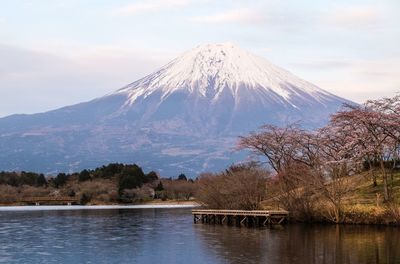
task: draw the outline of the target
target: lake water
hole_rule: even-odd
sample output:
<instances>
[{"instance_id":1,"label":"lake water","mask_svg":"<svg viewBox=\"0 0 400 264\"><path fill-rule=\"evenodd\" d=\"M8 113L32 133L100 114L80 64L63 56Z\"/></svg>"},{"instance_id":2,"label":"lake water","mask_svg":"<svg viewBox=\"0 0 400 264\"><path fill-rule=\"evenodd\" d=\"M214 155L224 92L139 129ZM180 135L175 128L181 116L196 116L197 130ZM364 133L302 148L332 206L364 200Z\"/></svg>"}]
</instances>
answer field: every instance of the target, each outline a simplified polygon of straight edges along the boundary
<instances>
[{"instance_id":1,"label":"lake water","mask_svg":"<svg viewBox=\"0 0 400 264\"><path fill-rule=\"evenodd\" d=\"M170 209L149 209L124 209L80 210L0 211L0 263L183 263L303 263L400 263L400 228L386 227L317 225L319 226L291 225L270 229L254 229L197 224L193 224L190 208Z\"/></svg>"}]
</instances>

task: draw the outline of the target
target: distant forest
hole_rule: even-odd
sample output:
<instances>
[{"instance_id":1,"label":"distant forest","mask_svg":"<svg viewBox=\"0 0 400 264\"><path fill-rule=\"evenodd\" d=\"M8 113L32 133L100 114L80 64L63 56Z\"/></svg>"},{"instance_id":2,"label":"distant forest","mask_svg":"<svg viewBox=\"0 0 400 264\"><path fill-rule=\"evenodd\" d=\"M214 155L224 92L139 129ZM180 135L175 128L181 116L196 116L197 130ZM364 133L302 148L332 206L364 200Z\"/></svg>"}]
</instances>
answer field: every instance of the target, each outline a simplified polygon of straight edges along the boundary
<instances>
[{"instance_id":1,"label":"distant forest","mask_svg":"<svg viewBox=\"0 0 400 264\"><path fill-rule=\"evenodd\" d=\"M130 203L141 202L156 199L181 199L188 200L192 197L194 190L194 181L181 174L174 179L170 178L166 179L161 179L157 173L151 170L149 173L144 173L141 167L135 164L112 163L92 170L87 169L74 173L60 173L55 176L45 177L43 173L25 172L0 172L0 203L13 203L24 197L46 196L59 195L75 197L73 196L79 196L82 205L90 202L97 203Z\"/></svg>"}]
</instances>

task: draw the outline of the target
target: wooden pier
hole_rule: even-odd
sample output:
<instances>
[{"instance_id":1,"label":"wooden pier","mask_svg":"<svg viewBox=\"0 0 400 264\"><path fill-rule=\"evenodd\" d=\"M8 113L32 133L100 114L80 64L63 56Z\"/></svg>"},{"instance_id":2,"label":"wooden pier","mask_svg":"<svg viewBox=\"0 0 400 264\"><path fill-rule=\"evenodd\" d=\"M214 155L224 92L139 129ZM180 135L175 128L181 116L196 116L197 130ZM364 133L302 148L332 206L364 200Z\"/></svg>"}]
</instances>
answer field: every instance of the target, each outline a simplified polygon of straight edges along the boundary
<instances>
[{"instance_id":1,"label":"wooden pier","mask_svg":"<svg viewBox=\"0 0 400 264\"><path fill-rule=\"evenodd\" d=\"M215 224L223 224L240 226L253 227L260 227L274 225L278 225L282 224L287 220L289 213L288 211L280 210L255 210L251 211L241 210L205 210L198 209L192 210L192 214L194 217L194 223Z\"/></svg>"},{"instance_id":2,"label":"wooden pier","mask_svg":"<svg viewBox=\"0 0 400 264\"><path fill-rule=\"evenodd\" d=\"M29 197L21 199L18 202L29 204L40 205L47 204L45 205L51 204L51 205L55 204L59 204L64 205L62 204L68 205L77 204L79 203L79 199L75 197L63 197L60 196L56 197Z\"/></svg>"}]
</instances>

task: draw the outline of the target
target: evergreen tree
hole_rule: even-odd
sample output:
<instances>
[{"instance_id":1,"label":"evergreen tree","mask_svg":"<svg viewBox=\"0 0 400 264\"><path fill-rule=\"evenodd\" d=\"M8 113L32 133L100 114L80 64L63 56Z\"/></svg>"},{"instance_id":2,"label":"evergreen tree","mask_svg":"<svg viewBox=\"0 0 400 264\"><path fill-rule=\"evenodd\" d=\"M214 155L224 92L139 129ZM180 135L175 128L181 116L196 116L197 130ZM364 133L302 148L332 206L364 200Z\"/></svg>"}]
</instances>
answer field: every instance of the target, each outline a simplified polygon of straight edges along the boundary
<instances>
[{"instance_id":1,"label":"evergreen tree","mask_svg":"<svg viewBox=\"0 0 400 264\"><path fill-rule=\"evenodd\" d=\"M47 186L47 181L44 175L42 174L40 174L36 179L36 186Z\"/></svg>"},{"instance_id":2,"label":"evergreen tree","mask_svg":"<svg viewBox=\"0 0 400 264\"><path fill-rule=\"evenodd\" d=\"M140 187L142 186L145 180L145 175L140 167L135 164L133 165L128 165L124 167L119 176L119 192L120 196L122 194L124 189L131 189L135 188Z\"/></svg>"},{"instance_id":3,"label":"evergreen tree","mask_svg":"<svg viewBox=\"0 0 400 264\"><path fill-rule=\"evenodd\" d=\"M178 180L188 181L187 180L187 178L185 174L181 174L178 176Z\"/></svg>"},{"instance_id":4,"label":"evergreen tree","mask_svg":"<svg viewBox=\"0 0 400 264\"><path fill-rule=\"evenodd\" d=\"M55 179L53 181L55 187L58 188L62 186L67 182L68 176L64 173L59 173Z\"/></svg>"},{"instance_id":5,"label":"evergreen tree","mask_svg":"<svg viewBox=\"0 0 400 264\"><path fill-rule=\"evenodd\" d=\"M148 183L148 182L152 182L158 180L158 176L156 172L152 171L150 172L146 175L146 177L145 182Z\"/></svg>"},{"instance_id":6,"label":"evergreen tree","mask_svg":"<svg viewBox=\"0 0 400 264\"><path fill-rule=\"evenodd\" d=\"M81 182L86 181L91 179L89 171L85 169L86 170L84 170L79 173L78 180Z\"/></svg>"}]
</instances>

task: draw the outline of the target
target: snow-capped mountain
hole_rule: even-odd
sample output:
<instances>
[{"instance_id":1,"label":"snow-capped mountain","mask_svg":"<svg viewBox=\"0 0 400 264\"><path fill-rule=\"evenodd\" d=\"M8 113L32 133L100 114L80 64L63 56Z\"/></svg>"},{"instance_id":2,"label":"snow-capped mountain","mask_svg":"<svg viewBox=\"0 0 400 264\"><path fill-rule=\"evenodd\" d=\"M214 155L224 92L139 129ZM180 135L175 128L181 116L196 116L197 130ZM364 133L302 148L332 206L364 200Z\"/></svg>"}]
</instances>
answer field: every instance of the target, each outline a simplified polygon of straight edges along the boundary
<instances>
[{"instance_id":1,"label":"snow-capped mountain","mask_svg":"<svg viewBox=\"0 0 400 264\"><path fill-rule=\"evenodd\" d=\"M155 72L116 91L98 99L48 112L34 115L16 115L0 119L0 170L13 170L68 171L97 166L109 162L136 162L148 169L158 169L161 173L172 176L178 173L183 172L193 175L202 171L222 169L239 159L241 155L232 152L237 136L243 135L265 123L282 124L301 120L305 126L310 128L322 125L328 120L328 116L339 108L346 100L329 93L303 80L263 59L229 43L198 46L172 61Z\"/></svg>"},{"instance_id":2,"label":"snow-capped mountain","mask_svg":"<svg viewBox=\"0 0 400 264\"><path fill-rule=\"evenodd\" d=\"M123 93L128 95L130 104L135 103L138 99L150 96L155 93L160 92L163 100L172 94L179 91L193 94L206 98L215 103L226 93L232 95L235 101L239 101L244 90L265 95L269 104L273 100L279 103L285 103L296 107L296 99L304 99L305 92L316 100L322 102L334 96L312 84L300 79L289 72L274 65L262 58L256 56L230 43L199 46L187 52L180 57L174 60L156 72L121 89L116 93Z\"/></svg>"}]
</instances>

